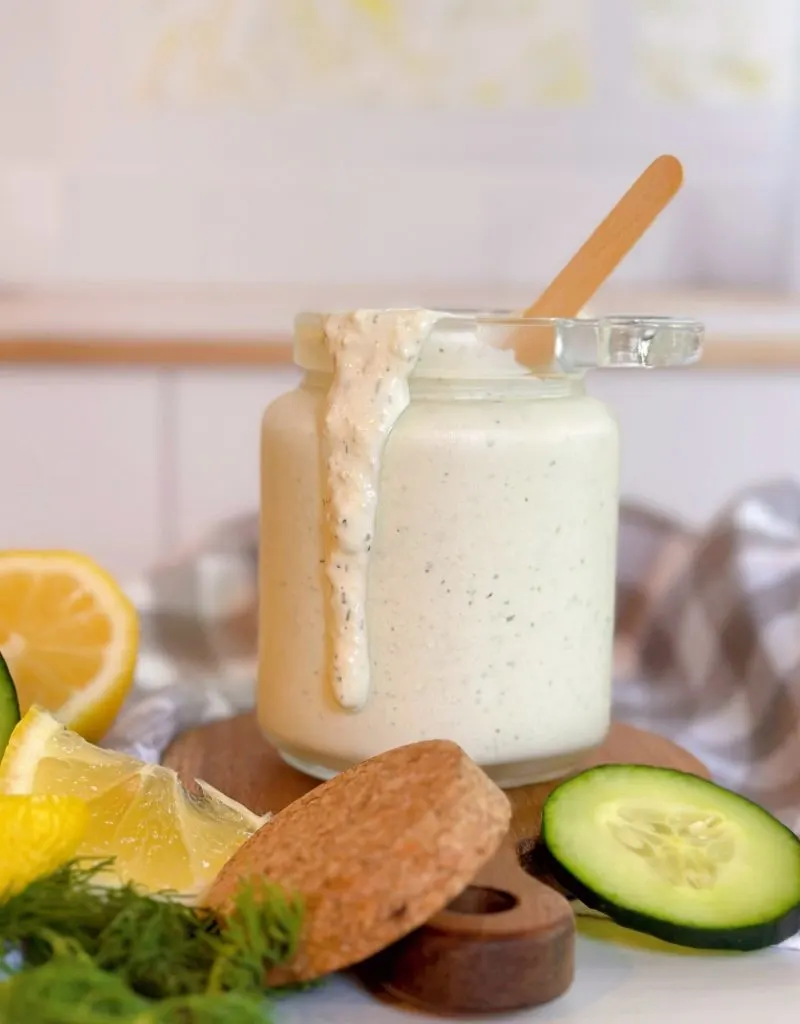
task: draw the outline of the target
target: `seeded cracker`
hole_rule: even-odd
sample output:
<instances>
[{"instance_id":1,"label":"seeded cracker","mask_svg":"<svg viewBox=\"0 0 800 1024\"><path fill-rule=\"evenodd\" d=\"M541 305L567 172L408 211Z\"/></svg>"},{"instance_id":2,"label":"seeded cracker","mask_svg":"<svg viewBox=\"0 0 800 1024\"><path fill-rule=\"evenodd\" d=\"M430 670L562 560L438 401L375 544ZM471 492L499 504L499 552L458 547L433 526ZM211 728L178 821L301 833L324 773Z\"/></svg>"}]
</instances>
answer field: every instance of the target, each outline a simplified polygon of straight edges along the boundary
<instances>
[{"instance_id":1,"label":"seeded cracker","mask_svg":"<svg viewBox=\"0 0 800 1024\"><path fill-rule=\"evenodd\" d=\"M502 791L452 742L435 740L403 746L367 760L305 795L276 815L245 843L221 870L204 901L223 914L231 907L235 889L250 878L266 878L303 896L306 910L303 938L296 958L268 975L270 985L312 979L362 961L419 927L462 891L497 850L510 825L510 803Z\"/></svg>"}]
</instances>

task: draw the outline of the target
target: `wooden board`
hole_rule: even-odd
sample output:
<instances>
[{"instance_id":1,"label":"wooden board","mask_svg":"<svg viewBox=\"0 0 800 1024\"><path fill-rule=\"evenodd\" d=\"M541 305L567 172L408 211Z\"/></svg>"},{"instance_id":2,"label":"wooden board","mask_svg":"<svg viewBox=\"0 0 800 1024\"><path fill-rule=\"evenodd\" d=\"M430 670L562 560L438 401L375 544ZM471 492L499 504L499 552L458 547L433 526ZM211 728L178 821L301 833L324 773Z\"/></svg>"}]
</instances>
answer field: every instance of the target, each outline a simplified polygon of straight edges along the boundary
<instances>
[{"instance_id":1,"label":"wooden board","mask_svg":"<svg viewBox=\"0 0 800 1024\"><path fill-rule=\"evenodd\" d=\"M253 713L189 730L172 743L162 759L189 785L201 777L258 813L275 812L274 817L237 852L212 885L206 901L224 914L239 883L265 877L304 896L308 915L298 956L268 979L274 984L311 978L355 964L367 985L427 1011L448 1014L510 1011L547 1002L566 992L573 980L575 925L566 897L530 872L544 801L558 780L501 792L454 744L442 741L412 744L373 758L322 784L287 766L261 735ZM709 777L703 764L664 737L615 723L605 743L585 757L579 767L616 762L672 767Z\"/></svg>"},{"instance_id":2,"label":"wooden board","mask_svg":"<svg viewBox=\"0 0 800 1024\"><path fill-rule=\"evenodd\" d=\"M569 903L560 893L522 870L514 844L509 835L495 856L475 876L466 890L443 910L412 933L382 951L359 970L368 986L425 1011L450 1014L507 1012L546 1003L563 994L573 982L575 958L575 920Z\"/></svg>"},{"instance_id":3,"label":"wooden board","mask_svg":"<svg viewBox=\"0 0 800 1024\"><path fill-rule=\"evenodd\" d=\"M162 762L177 770L187 785L197 778L201 778L257 813L277 812L318 785L317 781L286 765L275 750L263 737L253 713L246 714L189 730L175 739L165 752ZM709 777L706 767L688 752L663 737L620 723L614 723L604 744L582 758L581 768L609 762L636 763L675 768ZM543 803L558 780L506 790L512 806L511 835L517 842L534 839L538 835Z\"/></svg>"}]
</instances>

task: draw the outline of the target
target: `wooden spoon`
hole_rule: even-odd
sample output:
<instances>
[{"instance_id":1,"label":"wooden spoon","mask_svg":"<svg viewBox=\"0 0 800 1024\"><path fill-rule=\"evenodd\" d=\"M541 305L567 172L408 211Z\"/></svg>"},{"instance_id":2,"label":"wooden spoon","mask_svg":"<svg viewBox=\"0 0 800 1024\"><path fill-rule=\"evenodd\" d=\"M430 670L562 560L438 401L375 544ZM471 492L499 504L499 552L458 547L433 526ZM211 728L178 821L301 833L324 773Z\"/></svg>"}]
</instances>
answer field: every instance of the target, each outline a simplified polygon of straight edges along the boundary
<instances>
[{"instance_id":1,"label":"wooden spoon","mask_svg":"<svg viewBox=\"0 0 800 1024\"><path fill-rule=\"evenodd\" d=\"M650 164L540 296L521 315L526 318L571 318L577 315L677 193L683 183L683 170L680 161L672 155L662 155ZM549 367L554 357L554 333L551 327L520 327L511 334L504 347L513 348L519 362L532 368Z\"/></svg>"}]
</instances>

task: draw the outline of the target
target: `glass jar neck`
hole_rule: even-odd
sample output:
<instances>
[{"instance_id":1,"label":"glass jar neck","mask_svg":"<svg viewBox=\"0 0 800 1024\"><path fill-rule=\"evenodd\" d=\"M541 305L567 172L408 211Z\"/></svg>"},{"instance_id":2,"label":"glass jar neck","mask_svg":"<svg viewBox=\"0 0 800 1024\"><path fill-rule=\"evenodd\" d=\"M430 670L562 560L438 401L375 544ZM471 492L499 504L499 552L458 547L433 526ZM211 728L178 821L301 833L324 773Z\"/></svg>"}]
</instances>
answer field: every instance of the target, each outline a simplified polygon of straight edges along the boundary
<instances>
[{"instance_id":1,"label":"glass jar neck","mask_svg":"<svg viewBox=\"0 0 800 1024\"><path fill-rule=\"evenodd\" d=\"M524 401L580 397L585 394L583 374L538 376L521 376L474 378L416 376L412 375L409 380L409 391L412 402L437 401L479 400L494 401ZM309 390L327 392L331 384L333 374L314 370L307 370L303 377L301 386Z\"/></svg>"}]
</instances>

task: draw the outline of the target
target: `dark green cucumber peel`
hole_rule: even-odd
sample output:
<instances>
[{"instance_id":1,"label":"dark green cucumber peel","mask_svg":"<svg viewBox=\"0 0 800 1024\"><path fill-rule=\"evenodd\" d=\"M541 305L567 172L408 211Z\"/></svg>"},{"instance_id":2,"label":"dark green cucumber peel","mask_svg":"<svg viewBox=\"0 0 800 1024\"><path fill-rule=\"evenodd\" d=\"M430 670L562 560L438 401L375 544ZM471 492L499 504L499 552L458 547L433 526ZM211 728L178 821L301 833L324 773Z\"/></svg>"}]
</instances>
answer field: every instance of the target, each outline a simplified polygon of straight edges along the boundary
<instances>
[{"instance_id":1,"label":"dark green cucumber peel","mask_svg":"<svg viewBox=\"0 0 800 1024\"><path fill-rule=\"evenodd\" d=\"M6 662L0 652L0 759L4 752L11 734L20 719L20 708L17 693L9 670Z\"/></svg>"},{"instance_id":2,"label":"dark green cucumber peel","mask_svg":"<svg viewBox=\"0 0 800 1024\"><path fill-rule=\"evenodd\" d=\"M622 925L677 945L710 949L752 951L779 943L800 931L800 839L759 805L711 782L678 771L630 765L606 765L581 772L554 789L543 807L541 840L536 852L539 873L548 874L571 895ZM655 823L644 820L652 806ZM705 855L716 851L722 855L717 861ZM707 840L702 832L711 822Z\"/></svg>"},{"instance_id":3,"label":"dark green cucumber peel","mask_svg":"<svg viewBox=\"0 0 800 1024\"><path fill-rule=\"evenodd\" d=\"M800 931L800 909L794 908L780 917L733 929L700 928L680 925L666 918L661 919L647 915L643 915L604 898L584 885L558 862L547 849L541 852L542 866L572 900L579 900L592 909L603 914L616 923L632 930L653 936L671 944L698 949L739 951L744 952L754 951L781 943Z\"/></svg>"}]
</instances>

